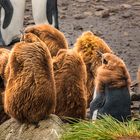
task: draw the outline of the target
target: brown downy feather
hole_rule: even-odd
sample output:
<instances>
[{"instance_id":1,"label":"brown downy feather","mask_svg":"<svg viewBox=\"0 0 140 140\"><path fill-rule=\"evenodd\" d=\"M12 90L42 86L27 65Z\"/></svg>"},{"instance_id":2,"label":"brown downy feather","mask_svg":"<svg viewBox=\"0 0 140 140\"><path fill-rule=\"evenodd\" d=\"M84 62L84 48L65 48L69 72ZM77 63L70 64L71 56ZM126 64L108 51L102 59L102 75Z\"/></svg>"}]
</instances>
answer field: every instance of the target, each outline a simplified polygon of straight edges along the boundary
<instances>
[{"instance_id":1,"label":"brown downy feather","mask_svg":"<svg viewBox=\"0 0 140 140\"><path fill-rule=\"evenodd\" d=\"M42 25L36 25L29 27L28 26L25 30L25 33L29 33L29 32L34 34L40 38L47 46L48 47L52 57L55 56L56 56L57 52L61 49L68 49L68 44L66 39L63 33L58 30L52 26L50 25L44 24L40 24Z\"/></svg>"},{"instance_id":2,"label":"brown downy feather","mask_svg":"<svg viewBox=\"0 0 140 140\"><path fill-rule=\"evenodd\" d=\"M87 75L86 71L86 67L80 55L76 52L72 50L69 50L63 49L59 51L57 55L53 60L54 72L56 84L57 100L56 109L55 113L59 116L62 117L66 117L79 118L84 119L86 114L87 99L86 94L87 91L86 86Z\"/></svg>"},{"instance_id":3,"label":"brown downy feather","mask_svg":"<svg viewBox=\"0 0 140 140\"><path fill-rule=\"evenodd\" d=\"M140 66L139 66L137 74L137 79L139 82L140 84Z\"/></svg>"},{"instance_id":4,"label":"brown downy feather","mask_svg":"<svg viewBox=\"0 0 140 140\"><path fill-rule=\"evenodd\" d=\"M97 70L97 77L95 79L95 85L97 85L97 90L100 90L99 92L103 92L101 90L103 90L103 85L108 85L110 89L111 88L116 88L127 87L125 86L130 87L131 81L131 79L128 71L125 64L122 59L121 59L115 55L114 54L106 53L104 55L103 53L102 59L103 63L102 66L100 66Z\"/></svg>"},{"instance_id":5,"label":"brown downy feather","mask_svg":"<svg viewBox=\"0 0 140 140\"><path fill-rule=\"evenodd\" d=\"M34 34L29 32L30 33L25 33L21 35L21 41L29 43L39 42L43 42L44 41L40 40L40 38Z\"/></svg>"},{"instance_id":6,"label":"brown downy feather","mask_svg":"<svg viewBox=\"0 0 140 140\"><path fill-rule=\"evenodd\" d=\"M10 52L9 50L4 48L0 48L0 75L4 81L4 78L6 81L7 76L5 72L7 63L8 61L9 56Z\"/></svg>"},{"instance_id":7,"label":"brown downy feather","mask_svg":"<svg viewBox=\"0 0 140 140\"><path fill-rule=\"evenodd\" d=\"M9 119L9 117L4 111L3 103L4 101L4 97L3 99L5 87L8 76L8 73L6 71L6 67L8 60L10 52L9 50L4 48L0 48L0 124L2 123L8 119Z\"/></svg>"},{"instance_id":8,"label":"brown downy feather","mask_svg":"<svg viewBox=\"0 0 140 140\"><path fill-rule=\"evenodd\" d=\"M88 31L86 32L84 32L77 40L74 46L74 49L81 54L82 57L86 65L87 69L87 80L88 100L88 106L92 99L94 87L94 79L96 75L96 71L97 69L101 64L101 56L96 52L99 51L103 53L112 53L112 51L106 43L100 38L94 35L92 32Z\"/></svg>"},{"instance_id":9,"label":"brown downy feather","mask_svg":"<svg viewBox=\"0 0 140 140\"><path fill-rule=\"evenodd\" d=\"M48 49L45 44L41 42L29 43L24 42L20 42L15 45L12 50L10 54L9 59L7 66L9 67L10 71L6 87L4 99L4 108L6 113L17 120L24 123L37 123L41 120L46 118L49 115L55 111L56 97L55 85L54 78L52 61L50 53Z\"/></svg>"}]
</instances>

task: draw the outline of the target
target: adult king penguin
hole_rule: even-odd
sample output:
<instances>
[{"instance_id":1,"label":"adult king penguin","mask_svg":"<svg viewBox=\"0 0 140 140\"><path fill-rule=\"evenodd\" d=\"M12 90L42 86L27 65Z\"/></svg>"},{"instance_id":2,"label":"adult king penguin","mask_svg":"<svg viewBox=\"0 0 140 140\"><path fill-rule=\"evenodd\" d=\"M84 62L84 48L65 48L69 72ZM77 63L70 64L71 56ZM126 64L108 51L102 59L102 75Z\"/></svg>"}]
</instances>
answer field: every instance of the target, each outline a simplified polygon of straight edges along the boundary
<instances>
[{"instance_id":1,"label":"adult king penguin","mask_svg":"<svg viewBox=\"0 0 140 140\"><path fill-rule=\"evenodd\" d=\"M1 14L1 21L0 40L0 45L8 45L15 41L20 33L20 30L23 30L23 25L25 6L26 0L0 0ZM54 27L58 29L58 13L57 4L57 0L32 0L32 8L33 16L35 24L44 24L44 23L53 25Z\"/></svg>"}]
</instances>

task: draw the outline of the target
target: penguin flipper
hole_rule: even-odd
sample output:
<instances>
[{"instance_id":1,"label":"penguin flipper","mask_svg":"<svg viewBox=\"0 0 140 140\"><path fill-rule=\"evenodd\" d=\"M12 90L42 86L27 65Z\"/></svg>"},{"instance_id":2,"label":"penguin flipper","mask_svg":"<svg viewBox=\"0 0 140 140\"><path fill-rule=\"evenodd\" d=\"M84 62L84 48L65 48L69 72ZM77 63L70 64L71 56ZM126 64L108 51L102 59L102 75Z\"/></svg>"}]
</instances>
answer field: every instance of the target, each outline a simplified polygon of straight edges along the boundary
<instances>
[{"instance_id":1,"label":"penguin flipper","mask_svg":"<svg viewBox=\"0 0 140 140\"><path fill-rule=\"evenodd\" d=\"M14 12L13 7L10 1L11 0L0 0L0 4L3 8L5 12L4 22L3 23L2 28L4 29L8 27L11 21L13 14L13 10Z\"/></svg>"}]
</instances>

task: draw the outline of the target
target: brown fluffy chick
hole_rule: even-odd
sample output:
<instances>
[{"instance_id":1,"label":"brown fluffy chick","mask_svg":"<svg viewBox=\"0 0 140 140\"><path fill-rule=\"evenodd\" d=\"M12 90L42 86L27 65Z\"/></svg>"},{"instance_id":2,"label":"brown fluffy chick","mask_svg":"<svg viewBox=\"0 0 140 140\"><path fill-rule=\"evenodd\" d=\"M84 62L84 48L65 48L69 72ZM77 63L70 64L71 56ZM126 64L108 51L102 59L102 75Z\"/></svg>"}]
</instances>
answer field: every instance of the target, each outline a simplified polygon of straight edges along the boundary
<instances>
[{"instance_id":1,"label":"brown fluffy chick","mask_svg":"<svg viewBox=\"0 0 140 140\"><path fill-rule=\"evenodd\" d=\"M80 55L76 52L72 50L68 49L69 50L63 49L59 51L56 57L54 57L53 62L55 79L56 87L57 100L55 113L60 117L68 117L85 119L86 113L87 100L86 93L87 92L86 85L87 75L86 71L86 67Z\"/></svg>"},{"instance_id":2,"label":"brown fluffy chick","mask_svg":"<svg viewBox=\"0 0 140 140\"><path fill-rule=\"evenodd\" d=\"M4 48L0 48L0 124L7 120L8 118L9 120L9 116L4 112L4 108L3 105L4 99L3 99L5 87L8 76L8 73L6 73L6 67L8 60L10 52L9 50Z\"/></svg>"},{"instance_id":3,"label":"brown fluffy chick","mask_svg":"<svg viewBox=\"0 0 140 140\"><path fill-rule=\"evenodd\" d=\"M0 75L3 80L6 78L5 71L8 60L10 52L9 50L4 48L0 48Z\"/></svg>"},{"instance_id":4,"label":"brown fluffy chick","mask_svg":"<svg viewBox=\"0 0 140 140\"><path fill-rule=\"evenodd\" d=\"M105 43L105 41L100 38L92 33L93 32L88 31L86 32L85 32L79 37L74 45L74 49L81 54L82 57L86 65L87 71L87 87L88 93L87 91L88 101L88 107L89 105L89 104L92 99L93 92L94 88L94 81L96 73L97 68L101 65L101 57L102 56L98 55L97 51L99 51L103 53L112 53L112 51L109 46Z\"/></svg>"},{"instance_id":5,"label":"brown fluffy chick","mask_svg":"<svg viewBox=\"0 0 140 140\"><path fill-rule=\"evenodd\" d=\"M11 51L8 62L7 66L9 67L9 75L6 86L4 97L4 108L6 113L20 122L25 123L38 123L40 120L45 119L52 113L54 113L55 109L56 99L56 93L54 77L52 61L52 59L49 51L44 42L27 43L22 41L22 42L15 44Z\"/></svg>"},{"instance_id":6,"label":"brown fluffy chick","mask_svg":"<svg viewBox=\"0 0 140 140\"><path fill-rule=\"evenodd\" d=\"M55 56L56 56L57 52L61 49L68 49L68 44L66 39L63 33L58 30L52 26L47 24L43 24L39 25L35 25L30 27L28 27L25 29L25 33L32 33L39 37L47 46L48 47L52 57Z\"/></svg>"}]
</instances>

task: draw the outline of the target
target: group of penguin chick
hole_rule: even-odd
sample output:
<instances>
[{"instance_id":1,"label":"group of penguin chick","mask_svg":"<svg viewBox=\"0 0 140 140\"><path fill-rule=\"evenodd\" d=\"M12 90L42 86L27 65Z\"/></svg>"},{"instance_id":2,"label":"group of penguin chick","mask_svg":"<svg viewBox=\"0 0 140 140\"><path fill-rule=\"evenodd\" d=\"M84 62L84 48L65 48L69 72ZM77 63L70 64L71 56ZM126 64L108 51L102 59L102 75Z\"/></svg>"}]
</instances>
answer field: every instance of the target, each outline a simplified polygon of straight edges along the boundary
<instances>
[{"instance_id":1,"label":"group of penguin chick","mask_svg":"<svg viewBox=\"0 0 140 140\"><path fill-rule=\"evenodd\" d=\"M89 31L83 33L77 40L73 48L70 49L64 34L50 25L41 24L43 25L36 25L26 28L20 42L16 43L10 51L3 48L0 49L0 75L4 84L2 96L2 100L4 105L4 111L11 117L22 123L37 123L41 120L46 119L49 115L53 113L57 115L61 118L69 117L82 119L86 119L86 111L89 106L90 108L90 118L94 119L95 112L98 112L95 118L105 114L110 115L121 121L131 118L130 101L130 87L131 81L129 73L123 61L117 56L113 52L109 46L100 38Z\"/></svg>"}]
</instances>

